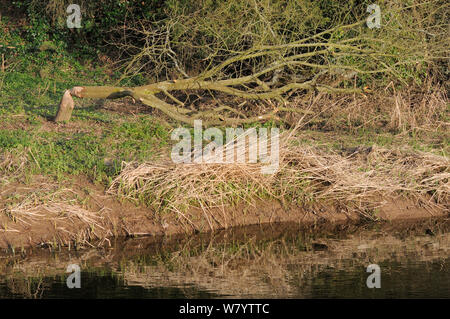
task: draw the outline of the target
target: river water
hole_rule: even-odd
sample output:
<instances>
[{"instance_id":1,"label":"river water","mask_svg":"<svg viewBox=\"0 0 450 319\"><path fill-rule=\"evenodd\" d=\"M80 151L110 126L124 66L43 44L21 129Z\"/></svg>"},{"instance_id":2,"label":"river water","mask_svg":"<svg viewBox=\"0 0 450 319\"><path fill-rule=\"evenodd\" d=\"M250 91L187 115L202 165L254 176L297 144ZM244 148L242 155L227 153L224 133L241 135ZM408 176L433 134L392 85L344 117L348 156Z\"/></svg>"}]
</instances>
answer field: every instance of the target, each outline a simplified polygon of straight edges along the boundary
<instances>
[{"instance_id":1,"label":"river water","mask_svg":"<svg viewBox=\"0 0 450 319\"><path fill-rule=\"evenodd\" d=\"M107 245L76 250L64 248L56 250L42 248L19 252L3 252L0 256L0 298L450 298L450 222L447 218L437 220L331 225L318 223L307 227L291 224L261 225L205 234L187 236L131 238L119 239ZM78 265L80 269L80 288L69 289L66 282L69 275L66 268L72 264ZM380 288L368 288L366 279L373 274L366 270L370 264L378 264Z\"/></svg>"}]
</instances>

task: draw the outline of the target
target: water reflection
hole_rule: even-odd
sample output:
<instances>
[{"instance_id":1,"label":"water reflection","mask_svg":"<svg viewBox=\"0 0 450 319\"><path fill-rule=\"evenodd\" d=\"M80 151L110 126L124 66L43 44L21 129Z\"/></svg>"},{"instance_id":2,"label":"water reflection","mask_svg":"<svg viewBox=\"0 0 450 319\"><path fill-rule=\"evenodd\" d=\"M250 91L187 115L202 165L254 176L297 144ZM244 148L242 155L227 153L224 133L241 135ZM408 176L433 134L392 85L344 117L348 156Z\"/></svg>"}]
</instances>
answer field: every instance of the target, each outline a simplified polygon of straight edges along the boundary
<instances>
[{"instance_id":1,"label":"water reflection","mask_svg":"<svg viewBox=\"0 0 450 319\"><path fill-rule=\"evenodd\" d=\"M41 249L35 249L22 255L4 255L0 257L0 298L213 298L217 297L250 298L448 298L450 290L449 252L450 246L449 219L414 222L353 225L349 224L337 225L317 224L306 228L291 224L248 227L210 234L165 238L146 238L118 240L111 247L74 251L63 250L57 252ZM68 275L64 272L68 264L78 264L82 268L80 289L68 289L65 282ZM381 266L381 289L368 289L366 285L368 274L365 267L373 262Z\"/></svg>"}]
</instances>

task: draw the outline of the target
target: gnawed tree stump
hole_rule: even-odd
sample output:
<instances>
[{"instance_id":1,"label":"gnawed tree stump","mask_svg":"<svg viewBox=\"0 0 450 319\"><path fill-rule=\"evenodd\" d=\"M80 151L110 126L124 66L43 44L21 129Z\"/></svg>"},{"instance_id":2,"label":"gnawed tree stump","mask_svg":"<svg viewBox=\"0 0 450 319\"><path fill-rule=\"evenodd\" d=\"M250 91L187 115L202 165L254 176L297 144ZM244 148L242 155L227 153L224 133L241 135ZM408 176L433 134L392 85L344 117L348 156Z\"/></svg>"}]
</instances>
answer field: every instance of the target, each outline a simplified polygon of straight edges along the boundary
<instances>
[{"instance_id":1,"label":"gnawed tree stump","mask_svg":"<svg viewBox=\"0 0 450 319\"><path fill-rule=\"evenodd\" d=\"M66 90L60 102L58 111L55 117L54 121L56 122L60 122L69 121L71 117L73 109L74 109L74 102L72 96L72 92L76 93L75 92L75 89L79 87L76 87L70 90Z\"/></svg>"}]
</instances>

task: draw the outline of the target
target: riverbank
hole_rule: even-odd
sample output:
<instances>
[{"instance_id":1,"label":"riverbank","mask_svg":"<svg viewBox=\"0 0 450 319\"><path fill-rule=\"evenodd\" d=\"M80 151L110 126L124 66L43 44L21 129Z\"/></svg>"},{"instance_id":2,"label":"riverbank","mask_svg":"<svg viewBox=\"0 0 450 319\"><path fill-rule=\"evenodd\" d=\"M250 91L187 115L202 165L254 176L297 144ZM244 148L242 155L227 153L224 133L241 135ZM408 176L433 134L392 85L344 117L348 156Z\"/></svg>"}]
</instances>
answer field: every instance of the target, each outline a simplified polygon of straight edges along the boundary
<instances>
[{"instance_id":1,"label":"riverbank","mask_svg":"<svg viewBox=\"0 0 450 319\"><path fill-rule=\"evenodd\" d=\"M133 110L119 111L103 107L96 112L109 121L86 119L78 114L70 123L55 124L39 115L33 123L26 119L35 111L30 110L23 114L8 113L2 118L0 168L0 248L17 250L32 246L75 246L108 245L112 238L124 236L144 236L189 234L246 225L285 222L312 224L319 222L337 222L361 220L394 220L449 216L450 168L448 157L448 135L443 128L427 133L408 134L371 131L350 133L345 131L329 132L323 129L312 129L308 124L281 130L278 169L274 174L262 174L262 163L209 164L205 163L175 164L167 157L174 142L168 139L173 128L163 125L160 117L129 114ZM436 139L430 138L439 132L443 133Z\"/></svg>"},{"instance_id":2,"label":"riverbank","mask_svg":"<svg viewBox=\"0 0 450 319\"><path fill-rule=\"evenodd\" d=\"M301 206L292 204L287 205L275 200L257 200L251 203L241 203L229 208L214 208L206 210L198 208L176 214L168 212L161 214L148 207L144 207L105 193L101 186L88 185L79 178L68 188L57 184L45 183L40 179L26 185L12 184L2 187L2 199L11 196L24 199L13 206L2 207L0 221L2 228L0 232L0 248L10 252L18 252L31 247L71 248L108 247L115 238L130 237L190 236L195 233L201 233L242 226L289 223L310 227L320 224L330 225L363 223L371 220L377 222L389 221L394 223L409 220L430 220L434 218L449 218L449 211L444 206L427 204L425 200L402 199L392 200L370 210L365 210L365 214L359 209L340 204L314 203Z\"/></svg>"},{"instance_id":3,"label":"riverbank","mask_svg":"<svg viewBox=\"0 0 450 319\"><path fill-rule=\"evenodd\" d=\"M180 124L169 120L164 115L128 98L117 101L77 100L71 121L57 124L52 121L62 90L81 83L88 85L93 81L86 72L81 78L70 78L70 72L55 75L50 79L27 73L13 71L0 74L0 187L0 247L16 251L29 246L74 246L107 245L114 237L189 234L246 225L282 222L304 223L331 222L350 220L392 220L441 216L448 216L450 197L449 133L448 126L448 100L443 87L429 85L424 88L411 87L400 92L387 87L384 92L338 97L322 93L292 98L290 107L308 112L285 115L283 122L253 123L242 128L280 128L279 169L273 174L261 174L261 164L174 164L170 157L172 146L171 134ZM250 105L249 114L255 115L263 105ZM211 107L207 100L201 107Z\"/></svg>"}]
</instances>

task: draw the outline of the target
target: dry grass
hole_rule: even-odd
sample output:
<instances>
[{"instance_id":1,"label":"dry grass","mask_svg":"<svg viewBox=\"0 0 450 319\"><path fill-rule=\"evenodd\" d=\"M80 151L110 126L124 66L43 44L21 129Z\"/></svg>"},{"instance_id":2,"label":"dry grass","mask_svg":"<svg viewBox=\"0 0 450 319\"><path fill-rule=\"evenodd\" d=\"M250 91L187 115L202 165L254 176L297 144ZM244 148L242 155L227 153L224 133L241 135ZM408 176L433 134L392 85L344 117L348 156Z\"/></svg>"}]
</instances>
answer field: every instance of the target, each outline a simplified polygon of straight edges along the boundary
<instances>
[{"instance_id":1,"label":"dry grass","mask_svg":"<svg viewBox=\"0 0 450 319\"><path fill-rule=\"evenodd\" d=\"M431 81L425 84L420 93L416 92L412 89L398 92L391 85L393 92L393 99L395 104L395 108L386 109L387 114L390 114L390 119L389 126L403 132L412 129L424 129L426 130L449 129L449 123L444 121L444 113L448 111L448 98L445 89L440 87L432 86Z\"/></svg>"},{"instance_id":2,"label":"dry grass","mask_svg":"<svg viewBox=\"0 0 450 319\"><path fill-rule=\"evenodd\" d=\"M448 93L445 87L439 86L430 79L420 87L416 86L397 90L392 83L388 85L382 91L359 95L355 94L339 97L324 93L315 94L307 97L301 96L293 100L293 104L302 109L310 108L312 115L309 127L326 130L345 130L354 131L360 128L369 129L380 129L393 132L399 132L422 131L427 133L448 130L449 126L448 120L449 112Z\"/></svg>"},{"instance_id":3,"label":"dry grass","mask_svg":"<svg viewBox=\"0 0 450 319\"><path fill-rule=\"evenodd\" d=\"M76 199L68 199L66 195L73 192L68 189L59 189L61 190L44 195L40 192L33 192L18 203L10 206L4 209L4 213L21 222L28 224L46 219L51 220L67 220L67 222L73 222L75 218L86 224L95 226L99 228L103 229L98 222L102 217L83 208L76 204ZM65 195L65 199L61 199L61 195Z\"/></svg>"},{"instance_id":4,"label":"dry grass","mask_svg":"<svg viewBox=\"0 0 450 319\"><path fill-rule=\"evenodd\" d=\"M280 181L280 187L294 188L301 185L302 181L309 181L303 191L313 198L335 200L347 204L353 203L358 204L360 208L379 206L392 198L402 194L418 198L429 193L436 203L445 203L450 193L450 163L448 158L428 153L397 150L389 150L373 146L369 149L358 151L362 153L345 156L338 154L328 154L311 147L294 147L290 154L289 163L285 168L284 175ZM289 194L288 190L281 194Z\"/></svg>"},{"instance_id":5,"label":"dry grass","mask_svg":"<svg viewBox=\"0 0 450 319\"><path fill-rule=\"evenodd\" d=\"M28 162L28 155L31 149L25 148L21 151L13 152L9 151L5 151L0 154L0 183L5 183L9 182L12 176L17 176L23 172Z\"/></svg>"},{"instance_id":6,"label":"dry grass","mask_svg":"<svg viewBox=\"0 0 450 319\"><path fill-rule=\"evenodd\" d=\"M53 228L55 235L60 241L56 244L66 245L69 241L76 240L79 244L84 243L88 243L91 238L102 238L105 233L110 234L102 223L103 219L102 210L96 212L92 212L82 207L77 197L77 193L70 189L63 188L59 188L55 185L41 182L39 190L34 189L26 194L18 195L7 201L5 207L0 210L0 215L7 216L10 222L4 222L0 231L5 232L11 231L22 232L26 229L36 230L48 227Z\"/></svg>"},{"instance_id":7,"label":"dry grass","mask_svg":"<svg viewBox=\"0 0 450 319\"><path fill-rule=\"evenodd\" d=\"M201 208L210 226L215 218L209 209L219 207L224 215L228 207L241 201L252 205L256 199L276 199L285 202L303 205L310 202L327 201L340 204L364 214L384 204L391 199L401 196L412 197L432 205L438 205L442 208L448 208L450 189L450 163L448 158L424 152L416 152L409 150L388 150L376 146L347 155L340 154L314 146L303 145L301 132L294 130L284 132L280 138L280 162L279 169L275 174L267 175L260 173L264 163L244 164L211 164L205 163L175 164L169 161L158 163L123 163L122 173L112 182L109 192L152 205L157 210L169 210L193 224L186 216L185 212L193 208ZM256 146L247 144L247 151ZM224 145L225 149L231 145Z\"/></svg>"},{"instance_id":8,"label":"dry grass","mask_svg":"<svg viewBox=\"0 0 450 319\"><path fill-rule=\"evenodd\" d=\"M444 204L448 202L450 191L450 162L448 158L425 152L413 152L409 151L381 149L381 148L373 151L368 157L368 163L375 171L374 173L384 178L386 184L391 182L390 189L394 192L402 191L410 195L417 196L428 194L435 202Z\"/></svg>"}]
</instances>

